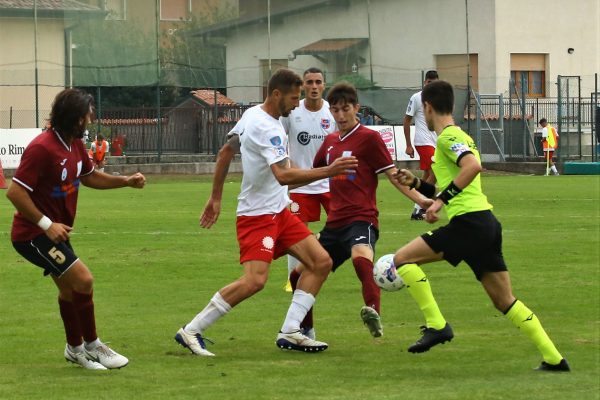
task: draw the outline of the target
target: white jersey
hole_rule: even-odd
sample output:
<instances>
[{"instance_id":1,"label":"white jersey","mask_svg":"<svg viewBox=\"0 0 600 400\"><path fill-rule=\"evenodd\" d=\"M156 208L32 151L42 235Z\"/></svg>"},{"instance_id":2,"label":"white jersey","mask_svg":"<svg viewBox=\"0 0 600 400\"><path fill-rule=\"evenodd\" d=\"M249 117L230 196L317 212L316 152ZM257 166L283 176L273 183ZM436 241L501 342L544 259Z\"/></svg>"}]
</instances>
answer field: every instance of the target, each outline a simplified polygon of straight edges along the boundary
<instances>
[{"instance_id":1,"label":"white jersey","mask_svg":"<svg viewBox=\"0 0 600 400\"><path fill-rule=\"evenodd\" d=\"M329 103L324 100L321 109L315 112L308 110L305 106L305 99L300 101L299 106L293 110L288 117L281 117L280 119L284 128L288 135L290 159L300 168L305 169L312 169L314 157L327 135L336 131L336 126L335 121L329 110ZM329 179L322 179L289 191L293 193L314 194L326 193L329 192Z\"/></svg>"},{"instance_id":2,"label":"white jersey","mask_svg":"<svg viewBox=\"0 0 600 400\"><path fill-rule=\"evenodd\" d=\"M436 147L437 136L435 132L428 129L424 115L421 97L421 90L411 96L406 112L406 115L413 117L413 119L415 126L415 133L413 146L429 146Z\"/></svg>"},{"instance_id":3,"label":"white jersey","mask_svg":"<svg viewBox=\"0 0 600 400\"><path fill-rule=\"evenodd\" d=\"M252 216L280 213L290 202L287 192L289 187L280 185L269 166L287 158L287 136L279 120L274 118L262 109L260 104L247 110L243 115L238 125L242 128L238 133L240 137L243 175L241 191L238 197L237 215Z\"/></svg>"}]
</instances>

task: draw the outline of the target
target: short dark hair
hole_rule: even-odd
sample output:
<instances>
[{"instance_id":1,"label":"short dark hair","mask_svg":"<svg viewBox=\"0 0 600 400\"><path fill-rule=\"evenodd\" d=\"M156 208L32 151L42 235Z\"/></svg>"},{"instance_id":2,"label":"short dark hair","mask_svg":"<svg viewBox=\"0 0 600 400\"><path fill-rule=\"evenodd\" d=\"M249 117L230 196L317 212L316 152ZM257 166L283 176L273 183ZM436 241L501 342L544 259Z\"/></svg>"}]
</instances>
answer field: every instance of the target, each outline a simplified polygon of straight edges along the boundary
<instances>
[{"instance_id":1,"label":"short dark hair","mask_svg":"<svg viewBox=\"0 0 600 400\"><path fill-rule=\"evenodd\" d=\"M448 114L452 114L454 105L454 95L452 86L447 81L437 80L424 87L421 96L423 103L429 103L437 113L445 115Z\"/></svg>"},{"instance_id":2,"label":"short dark hair","mask_svg":"<svg viewBox=\"0 0 600 400\"><path fill-rule=\"evenodd\" d=\"M301 78L294 72L288 69L283 68L278 70L273 74L269 80L267 93L270 95L272 94L274 90L278 90L284 94L288 93L294 88L298 88L302 86L303 82Z\"/></svg>"},{"instance_id":3,"label":"short dark hair","mask_svg":"<svg viewBox=\"0 0 600 400\"><path fill-rule=\"evenodd\" d=\"M306 69L303 74L303 77L310 73L318 73L322 75L324 78L324 74L322 70L316 67L311 67L307 69Z\"/></svg>"},{"instance_id":4,"label":"short dark hair","mask_svg":"<svg viewBox=\"0 0 600 400\"><path fill-rule=\"evenodd\" d=\"M435 70L430 70L426 72L425 77L426 81L427 79L431 80L435 80L439 79L438 72Z\"/></svg>"},{"instance_id":5,"label":"short dark hair","mask_svg":"<svg viewBox=\"0 0 600 400\"><path fill-rule=\"evenodd\" d=\"M69 137L76 137L79 133L80 120L86 117L94 105L93 96L82 90L70 88L62 91L55 97L50 116L50 124L53 129L60 133Z\"/></svg>"},{"instance_id":6,"label":"short dark hair","mask_svg":"<svg viewBox=\"0 0 600 400\"><path fill-rule=\"evenodd\" d=\"M545 118L541 118L538 123L541 125L543 123L547 123L547 119Z\"/></svg>"},{"instance_id":7,"label":"short dark hair","mask_svg":"<svg viewBox=\"0 0 600 400\"><path fill-rule=\"evenodd\" d=\"M97 140L102 141L105 139L103 135L100 133L98 133L97 138Z\"/></svg>"},{"instance_id":8,"label":"short dark hair","mask_svg":"<svg viewBox=\"0 0 600 400\"><path fill-rule=\"evenodd\" d=\"M356 89L352 84L348 82L343 81L334 85L329 91L327 95L327 100L330 105L335 105L340 103L345 104L350 104L354 105L358 104L358 95Z\"/></svg>"}]
</instances>

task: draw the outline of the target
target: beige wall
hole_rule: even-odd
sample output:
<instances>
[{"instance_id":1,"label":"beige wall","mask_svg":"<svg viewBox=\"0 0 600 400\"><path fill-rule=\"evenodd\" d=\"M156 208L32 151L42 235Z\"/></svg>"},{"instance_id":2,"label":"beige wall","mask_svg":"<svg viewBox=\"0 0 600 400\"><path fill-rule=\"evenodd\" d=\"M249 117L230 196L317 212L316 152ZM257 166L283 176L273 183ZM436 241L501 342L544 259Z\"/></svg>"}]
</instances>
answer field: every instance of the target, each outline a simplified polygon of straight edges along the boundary
<instances>
[{"instance_id":1,"label":"beige wall","mask_svg":"<svg viewBox=\"0 0 600 400\"><path fill-rule=\"evenodd\" d=\"M496 45L497 69L496 84L498 92L505 92L510 74L511 53L540 53L547 54L546 87L548 97L555 97L557 75L578 75L582 77L582 95L588 95L594 88L594 73L600 72L600 22L600 0L572 0L568 1L554 0L500 0L495 3L497 40ZM568 54L567 48L575 48L574 54Z\"/></svg>"},{"instance_id":2,"label":"beige wall","mask_svg":"<svg viewBox=\"0 0 600 400\"><path fill-rule=\"evenodd\" d=\"M9 109L13 107L13 125L23 128L30 127L35 127L35 83L34 32L33 21L19 18L0 19L0 55L1 59L0 66L0 127L7 128L9 124ZM39 19L38 24L38 104L40 110L49 110L56 94L65 87L65 82L64 20L57 20ZM40 111L39 120L40 125L48 115Z\"/></svg>"}]
</instances>

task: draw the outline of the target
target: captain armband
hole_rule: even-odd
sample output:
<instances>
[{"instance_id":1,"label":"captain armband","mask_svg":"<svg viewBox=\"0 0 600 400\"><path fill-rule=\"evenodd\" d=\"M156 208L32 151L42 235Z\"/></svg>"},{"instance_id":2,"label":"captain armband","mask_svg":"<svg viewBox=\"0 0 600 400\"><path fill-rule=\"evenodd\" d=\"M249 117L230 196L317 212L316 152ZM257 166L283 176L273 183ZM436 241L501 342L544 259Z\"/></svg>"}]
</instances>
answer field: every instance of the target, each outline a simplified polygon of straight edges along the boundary
<instances>
[{"instance_id":1,"label":"captain armband","mask_svg":"<svg viewBox=\"0 0 600 400\"><path fill-rule=\"evenodd\" d=\"M443 190L439 193L438 193L436 197L441 200L446 204L448 204L451 199L456 196L463 191L459 188L453 183L455 182L451 181L449 185Z\"/></svg>"}]
</instances>

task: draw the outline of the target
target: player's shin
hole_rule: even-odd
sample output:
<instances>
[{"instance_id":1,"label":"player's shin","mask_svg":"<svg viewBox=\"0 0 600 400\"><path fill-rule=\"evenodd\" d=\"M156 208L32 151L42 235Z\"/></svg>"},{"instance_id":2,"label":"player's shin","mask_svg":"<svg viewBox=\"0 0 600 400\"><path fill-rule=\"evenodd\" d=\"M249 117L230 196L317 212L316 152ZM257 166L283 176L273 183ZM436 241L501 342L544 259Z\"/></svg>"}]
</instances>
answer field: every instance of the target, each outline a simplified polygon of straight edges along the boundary
<instances>
[{"instance_id":1,"label":"player's shin","mask_svg":"<svg viewBox=\"0 0 600 400\"><path fill-rule=\"evenodd\" d=\"M516 300L510 308L505 313L508 319L528 337L536 346L542 355L544 360L549 364L554 365L558 364L563 358L545 331L536 315L520 301Z\"/></svg>"},{"instance_id":2,"label":"player's shin","mask_svg":"<svg viewBox=\"0 0 600 400\"><path fill-rule=\"evenodd\" d=\"M442 314L432 293L430 284L425 274L417 264L405 264L398 268L398 273L403 279L410 294L417 303L423 313L426 320L426 327L439 330L445 328L446 321Z\"/></svg>"}]
</instances>

